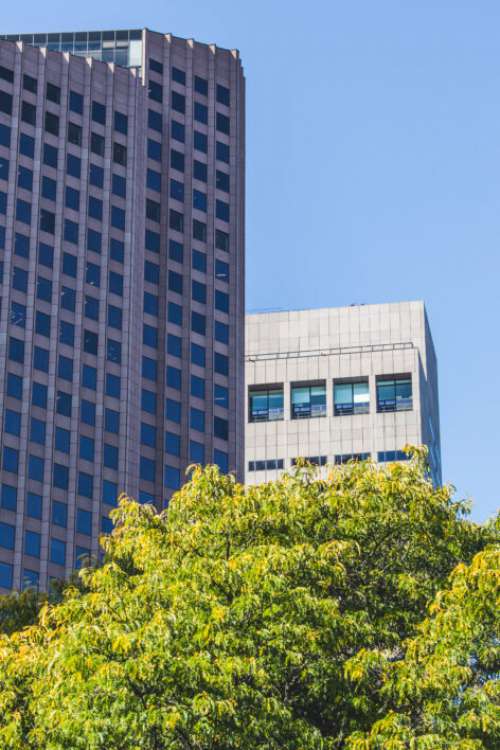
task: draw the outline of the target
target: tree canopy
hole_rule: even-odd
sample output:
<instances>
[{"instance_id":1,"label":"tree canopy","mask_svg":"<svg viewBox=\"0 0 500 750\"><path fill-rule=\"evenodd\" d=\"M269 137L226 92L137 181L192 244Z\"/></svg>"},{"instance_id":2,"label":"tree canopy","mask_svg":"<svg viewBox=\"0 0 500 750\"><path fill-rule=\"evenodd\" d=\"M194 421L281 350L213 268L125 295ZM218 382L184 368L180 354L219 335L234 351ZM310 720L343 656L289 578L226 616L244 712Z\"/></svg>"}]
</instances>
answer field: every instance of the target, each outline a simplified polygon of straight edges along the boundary
<instances>
[{"instance_id":1,"label":"tree canopy","mask_svg":"<svg viewBox=\"0 0 500 750\"><path fill-rule=\"evenodd\" d=\"M69 586L60 604L45 603L34 625L0 637L0 746L8 750L261 750L348 750L453 748L459 750L499 747L498 529L493 525L481 527L467 520L465 503L453 501L451 488L433 488L426 476L423 458L417 453L411 461L382 468L369 462L333 468L327 479L319 479L311 467L303 467L275 482L245 488L213 467L197 469L161 515L124 497L114 515L115 529L103 542L106 557L101 567L81 571L82 586Z\"/></svg>"}]
</instances>

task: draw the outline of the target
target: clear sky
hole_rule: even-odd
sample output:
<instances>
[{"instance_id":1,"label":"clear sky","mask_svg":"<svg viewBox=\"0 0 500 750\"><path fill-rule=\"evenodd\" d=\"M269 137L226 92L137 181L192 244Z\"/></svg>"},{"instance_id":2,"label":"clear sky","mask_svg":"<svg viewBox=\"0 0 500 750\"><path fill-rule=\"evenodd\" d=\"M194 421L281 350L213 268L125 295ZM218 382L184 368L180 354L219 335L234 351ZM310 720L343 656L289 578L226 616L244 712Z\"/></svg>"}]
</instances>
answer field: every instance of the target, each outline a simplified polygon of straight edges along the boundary
<instances>
[{"instance_id":1,"label":"clear sky","mask_svg":"<svg viewBox=\"0 0 500 750\"><path fill-rule=\"evenodd\" d=\"M445 480L454 483L460 495L474 497L474 517L484 520L500 505L495 472L500 459L500 3L496 0L155 0L42 0L3 1L1 16L2 33L143 27L240 49L247 77L247 309L296 308L425 299L439 359L443 466Z\"/></svg>"}]
</instances>

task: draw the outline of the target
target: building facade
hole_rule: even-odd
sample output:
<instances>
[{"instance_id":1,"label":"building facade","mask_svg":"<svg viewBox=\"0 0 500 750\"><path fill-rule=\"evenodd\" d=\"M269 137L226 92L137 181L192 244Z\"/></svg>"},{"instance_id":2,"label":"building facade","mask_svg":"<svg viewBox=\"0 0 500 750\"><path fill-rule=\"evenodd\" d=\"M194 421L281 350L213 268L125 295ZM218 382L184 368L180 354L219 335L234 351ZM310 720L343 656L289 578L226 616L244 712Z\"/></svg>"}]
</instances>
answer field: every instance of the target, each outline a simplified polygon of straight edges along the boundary
<instances>
[{"instance_id":1,"label":"building facade","mask_svg":"<svg viewBox=\"0 0 500 750\"><path fill-rule=\"evenodd\" d=\"M0 397L1 450L0 505L0 591L22 587L25 582L45 588L51 578L67 575L85 555L98 555L100 532L110 529L109 513L120 491L161 508L183 480L186 465L213 462L243 478L244 406L244 78L238 52L144 30L10 36L0 39Z\"/></svg>"},{"instance_id":2,"label":"building facade","mask_svg":"<svg viewBox=\"0 0 500 750\"><path fill-rule=\"evenodd\" d=\"M248 315L246 321L246 373L247 393L245 481L250 484L274 479L301 457L321 466L345 463L350 460L371 458L381 462L407 459L401 449L408 444L429 446L430 475L436 484L441 483L441 470L437 362L424 306L421 301Z\"/></svg>"}]
</instances>

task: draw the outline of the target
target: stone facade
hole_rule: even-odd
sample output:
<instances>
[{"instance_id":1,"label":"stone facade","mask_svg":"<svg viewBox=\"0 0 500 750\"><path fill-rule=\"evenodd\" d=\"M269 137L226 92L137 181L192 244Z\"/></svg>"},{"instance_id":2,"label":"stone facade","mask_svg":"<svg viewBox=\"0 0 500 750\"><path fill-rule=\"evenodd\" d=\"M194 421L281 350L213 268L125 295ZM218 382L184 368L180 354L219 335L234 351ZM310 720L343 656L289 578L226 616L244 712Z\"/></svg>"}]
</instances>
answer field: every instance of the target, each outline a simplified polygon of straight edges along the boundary
<instances>
[{"instance_id":1,"label":"stone facade","mask_svg":"<svg viewBox=\"0 0 500 750\"><path fill-rule=\"evenodd\" d=\"M109 529L108 515L120 490L161 508L184 479L187 464L214 461L243 479L244 403L244 254L245 84L238 52L144 30L138 31L25 36L0 40L0 411L2 462L0 508L0 590L21 587L26 580L45 589L50 578L67 575L84 555L98 556L100 531Z\"/></svg>"}]
</instances>

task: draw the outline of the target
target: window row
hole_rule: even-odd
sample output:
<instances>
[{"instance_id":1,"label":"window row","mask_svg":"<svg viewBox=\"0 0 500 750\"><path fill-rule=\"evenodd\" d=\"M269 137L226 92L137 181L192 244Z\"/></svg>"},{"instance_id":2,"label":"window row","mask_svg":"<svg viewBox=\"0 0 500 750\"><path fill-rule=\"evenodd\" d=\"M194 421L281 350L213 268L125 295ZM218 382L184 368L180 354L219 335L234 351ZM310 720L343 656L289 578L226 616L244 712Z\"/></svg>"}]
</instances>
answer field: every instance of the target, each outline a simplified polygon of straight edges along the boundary
<instances>
[{"instance_id":1,"label":"window row","mask_svg":"<svg viewBox=\"0 0 500 750\"><path fill-rule=\"evenodd\" d=\"M280 470L284 469L284 459L267 459L265 460L256 460L248 462L248 471L252 472L256 472L268 470ZM364 461L371 458L371 452L364 452L360 453L337 454L333 456L333 463L336 465L343 465L352 462ZM403 461L407 461L409 458L408 454L401 450L377 451L377 461L381 463ZM295 466L304 461L314 466L325 466L328 462L328 458L326 455L301 458L292 458L290 462L291 467Z\"/></svg>"},{"instance_id":2,"label":"window row","mask_svg":"<svg viewBox=\"0 0 500 750\"><path fill-rule=\"evenodd\" d=\"M377 412L407 411L413 408L411 375L403 374L401 375L382 375L376 377ZM296 383L291 385L291 419L323 417L327 415L327 387L325 381L311 383ZM249 388L249 422L264 422L284 419L284 385L280 384L275 386L253 386ZM366 378L349 381L335 381L334 386L334 416L362 414L368 414L370 405L369 382Z\"/></svg>"},{"instance_id":3,"label":"window row","mask_svg":"<svg viewBox=\"0 0 500 750\"><path fill-rule=\"evenodd\" d=\"M193 75L193 88L196 93L206 97L208 96L209 87L209 83L207 79L198 75ZM230 106L230 89L222 84L216 83L216 101L226 106ZM182 86L186 86L186 72L178 67L172 66L171 73L171 79ZM149 70L162 76L164 72L164 64L153 58L149 58Z\"/></svg>"}]
</instances>

